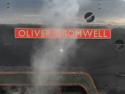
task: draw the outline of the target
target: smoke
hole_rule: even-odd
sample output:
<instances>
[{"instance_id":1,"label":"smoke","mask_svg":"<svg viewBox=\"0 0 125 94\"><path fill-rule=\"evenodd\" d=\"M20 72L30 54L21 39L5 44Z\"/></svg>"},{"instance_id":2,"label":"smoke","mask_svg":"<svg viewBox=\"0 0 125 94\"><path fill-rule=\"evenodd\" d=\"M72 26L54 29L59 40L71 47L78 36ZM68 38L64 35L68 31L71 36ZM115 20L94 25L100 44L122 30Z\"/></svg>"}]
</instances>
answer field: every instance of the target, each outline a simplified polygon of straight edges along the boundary
<instances>
[{"instance_id":1,"label":"smoke","mask_svg":"<svg viewBox=\"0 0 125 94\"><path fill-rule=\"evenodd\" d=\"M72 51L76 52L75 51L75 47L72 46L76 46L76 40L67 40L63 39L61 40L46 40L44 44L40 49L36 49L35 55L34 53L33 55L32 62L33 68L36 73L33 76L33 82L34 86L37 85L41 85L48 84L50 80L54 79L55 81L56 79L56 83L53 84L59 84L63 77L57 74L53 76L48 73L51 72L56 72L60 71L61 66L62 67L67 67L61 65L68 59L68 55L71 54L70 50L68 49L74 48ZM41 18L45 20L49 24L54 24L52 25L59 28L63 28L63 26L68 22L66 21L71 21L76 18L79 11L79 4L78 0L65 0L67 1L61 0L44 0L43 3L43 5L41 9ZM36 94L41 94L39 93L46 94L54 92L55 88L50 88L52 89L48 92L45 90L38 90L38 88L36 88Z\"/></svg>"},{"instance_id":2,"label":"smoke","mask_svg":"<svg viewBox=\"0 0 125 94\"><path fill-rule=\"evenodd\" d=\"M70 41L62 40L46 40L46 42L45 42L43 47L40 49L36 49L36 53L33 55L32 62L34 70L37 73L33 75L35 77L33 77L34 79L33 80L34 84L39 85L48 84L48 81L53 78L58 82L54 83L57 84L59 83L59 80L61 80L61 76L56 74L57 75L53 75L58 77L57 78L52 76L52 74L50 77L50 73L53 72L58 72L60 71L60 67L63 67L61 66L66 60L67 58L68 60L68 54L72 53L68 50L71 48L73 47L71 46L75 46L74 42L75 42L74 40Z\"/></svg>"},{"instance_id":3,"label":"smoke","mask_svg":"<svg viewBox=\"0 0 125 94\"><path fill-rule=\"evenodd\" d=\"M39 85L37 86L41 85L48 85L52 83L55 85L61 84L60 83L61 80L62 82L63 76L57 73L59 72L61 67L65 67L66 70L67 66L62 66L63 63L68 59L68 55L72 53L71 52L69 49L73 48L71 47L76 48L73 46L77 46L75 44L75 40L65 41L67 40L46 40L43 47L39 49L37 49L35 55L34 53L32 60L33 58L32 62L34 63L32 63L35 74L33 76L33 85L35 90L35 94L41 94L41 93L43 94L54 93L56 88L58 87L51 87L49 91L49 93L47 89L42 89L44 88L38 89L40 88L36 86ZM51 76L51 72L55 74L53 74ZM54 81L54 83L52 82L50 81ZM72 50L75 51L75 49Z\"/></svg>"},{"instance_id":4,"label":"smoke","mask_svg":"<svg viewBox=\"0 0 125 94\"><path fill-rule=\"evenodd\" d=\"M49 23L49 24L51 23L57 26L60 26L58 25L62 26L63 24L73 20L76 17L79 10L79 7L78 0L65 0L67 1L59 0L45 0L44 3L44 5L42 7L41 14L41 18L45 20L45 22Z\"/></svg>"}]
</instances>

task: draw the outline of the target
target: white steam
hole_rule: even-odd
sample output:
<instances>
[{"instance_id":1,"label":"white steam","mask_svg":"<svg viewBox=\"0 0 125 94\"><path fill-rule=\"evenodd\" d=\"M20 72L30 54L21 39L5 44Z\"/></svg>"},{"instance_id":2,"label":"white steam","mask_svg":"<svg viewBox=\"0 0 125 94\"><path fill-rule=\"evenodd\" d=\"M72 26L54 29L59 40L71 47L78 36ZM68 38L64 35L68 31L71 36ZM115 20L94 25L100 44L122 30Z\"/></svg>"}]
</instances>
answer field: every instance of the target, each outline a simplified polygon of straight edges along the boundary
<instances>
[{"instance_id":1,"label":"white steam","mask_svg":"<svg viewBox=\"0 0 125 94\"><path fill-rule=\"evenodd\" d=\"M61 0L46 0L45 3L45 4L41 11L41 17L49 22L51 22L55 24L56 25L61 24L59 25L63 25L65 22L69 21L73 21L71 20L75 19L76 16L79 10L79 7L78 0L65 0L67 1Z\"/></svg>"},{"instance_id":2,"label":"white steam","mask_svg":"<svg viewBox=\"0 0 125 94\"><path fill-rule=\"evenodd\" d=\"M45 41L44 46L39 49L36 49L36 53L33 55L32 62L33 68L36 73L33 76L33 84L36 85L43 85L47 83L48 85L48 81L52 79L53 77L48 73L46 72L58 72L62 66L63 62L67 60L68 58L68 54L70 54L70 50L68 49L74 48L72 51L75 51L75 49L76 48L72 47L76 45L75 42L77 41L73 40L67 40L61 39L63 40L46 40L46 43ZM48 22L53 24L53 26L61 28L68 22L66 21L72 21L77 15L79 11L79 4L78 0L65 0L67 1L61 0L45 0L44 3L44 4L41 10L41 18L42 18ZM40 91L42 90L38 91L36 88L37 91L36 94L45 94L52 93L55 89L53 88L52 87L50 92L44 91L46 90ZM56 79L56 83L54 84L59 84L62 78L63 77L60 77L58 78L59 75L57 74L55 75L54 76L55 81ZM64 65L63 67L65 67Z\"/></svg>"}]
</instances>

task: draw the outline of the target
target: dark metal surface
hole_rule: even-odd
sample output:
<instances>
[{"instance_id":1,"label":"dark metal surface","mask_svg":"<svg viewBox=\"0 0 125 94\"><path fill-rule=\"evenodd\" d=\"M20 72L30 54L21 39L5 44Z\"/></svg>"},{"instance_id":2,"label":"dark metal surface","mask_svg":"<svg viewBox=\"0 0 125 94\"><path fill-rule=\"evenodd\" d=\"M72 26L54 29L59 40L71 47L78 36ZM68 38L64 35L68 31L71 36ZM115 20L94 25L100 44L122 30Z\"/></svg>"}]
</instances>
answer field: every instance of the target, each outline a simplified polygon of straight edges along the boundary
<instances>
[{"instance_id":1,"label":"dark metal surface","mask_svg":"<svg viewBox=\"0 0 125 94\"><path fill-rule=\"evenodd\" d=\"M92 76L95 81L96 85L98 89L102 89L108 91L113 90L120 91L124 91L125 87L125 81L124 79L125 77L123 76L125 72L125 57L125 50L124 46L125 36L125 29L123 28L113 28L112 31L112 39L110 40L77 40L77 46L78 48L74 56L70 56L67 58L69 58L67 62L64 62L64 66L69 66L68 69L70 71L74 70L77 71L86 71ZM27 70L27 67L31 66L31 54L34 50L34 46L40 46L37 44L41 43L40 47L44 41L45 40L29 40L23 39L19 40L14 38L14 28L17 27L22 27L19 25L20 26L16 25L17 26L11 25L12 26L6 25L1 25L0 28L0 65L3 66L14 66L16 67L11 70L23 70L21 69ZM0 67L0 71L7 70L2 67ZM29 26L30 27L41 27L36 25L35 26L31 25L30 25ZM29 27L28 26L27 24L25 27ZM120 42L119 41L119 40L123 42L122 43Z\"/></svg>"}]
</instances>

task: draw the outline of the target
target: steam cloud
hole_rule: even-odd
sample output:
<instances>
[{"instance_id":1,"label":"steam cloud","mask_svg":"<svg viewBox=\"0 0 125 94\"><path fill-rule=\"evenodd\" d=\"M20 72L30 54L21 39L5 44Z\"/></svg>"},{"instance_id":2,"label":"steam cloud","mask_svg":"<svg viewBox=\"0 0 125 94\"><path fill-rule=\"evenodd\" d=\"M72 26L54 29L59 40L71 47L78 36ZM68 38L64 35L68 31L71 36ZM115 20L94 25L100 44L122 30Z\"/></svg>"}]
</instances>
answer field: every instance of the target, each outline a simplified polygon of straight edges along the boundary
<instances>
[{"instance_id":1,"label":"steam cloud","mask_svg":"<svg viewBox=\"0 0 125 94\"><path fill-rule=\"evenodd\" d=\"M65 1L61 0L45 0L44 5L42 8L41 12L41 14L42 12L41 17L46 20L50 23L55 23L53 24L58 25L62 26L65 22L66 24L66 21L72 21L76 16L79 10L79 7L78 0L69 0Z\"/></svg>"},{"instance_id":2,"label":"steam cloud","mask_svg":"<svg viewBox=\"0 0 125 94\"><path fill-rule=\"evenodd\" d=\"M36 85L41 85L47 83L48 83L49 80L53 78L52 75L48 75L50 74L45 72L58 72L61 67L62 67L61 65L63 64L64 60L68 59L68 54L70 54L69 48L70 49L72 48L70 47L77 45L75 44L76 40L67 40L63 39L61 40L46 40L44 46L39 49L37 49L35 54L33 55L32 62L33 68L36 73L33 76L33 84ZM43 3L45 4L42 6L41 13L42 16L40 16L49 23L52 23L55 27L62 28L63 28L63 24L64 26L67 22L68 21L72 21L77 15L79 11L79 4L78 0L65 0L67 1L61 0L45 0ZM36 89L36 94L46 94L51 93L56 89L52 88L51 87L51 91L48 92L44 90L42 92L40 89L40 91ZM63 77L60 77L58 78L59 75L57 73L56 76L54 74L54 80L55 78L56 82L55 84L59 84L62 78ZM75 49L72 50L75 51Z\"/></svg>"}]
</instances>

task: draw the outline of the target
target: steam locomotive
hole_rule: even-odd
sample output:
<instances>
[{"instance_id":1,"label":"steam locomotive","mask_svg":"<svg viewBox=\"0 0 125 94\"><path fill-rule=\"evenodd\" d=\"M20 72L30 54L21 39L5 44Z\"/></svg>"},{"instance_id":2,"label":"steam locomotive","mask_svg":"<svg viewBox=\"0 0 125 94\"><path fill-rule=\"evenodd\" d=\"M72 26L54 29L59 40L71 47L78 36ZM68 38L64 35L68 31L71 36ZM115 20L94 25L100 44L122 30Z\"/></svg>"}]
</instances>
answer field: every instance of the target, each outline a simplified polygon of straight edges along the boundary
<instances>
[{"instance_id":1,"label":"steam locomotive","mask_svg":"<svg viewBox=\"0 0 125 94\"><path fill-rule=\"evenodd\" d=\"M111 28L112 30L112 36L111 40L77 40L77 42L78 48L75 54L68 57L68 61L64 63L63 67L60 70L59 74L64 75L64 78L61 84L57 85L54 85L54 80L49 81L49 82L42 86L39 86L39 90L43 89L47 91L48 91L52 88L49 87L53 87L60 86L52 93L63 93L90 94L99 94L97 93L104 94L112 94L110 93L119 94L124 93L125 84L124 77L125 77L124 70L124 64L125 58L124 60L125 53L124 55L125 47L124 43L125 39L124 37L125 35L124 31L125 29L123 27L115 26L79 26L76 28ZM44 43L45 40L35 39L36 40L24 39L15 39L14 36L14 29L20 27L26 27L41 28L42 27L40 25L6 25L2 24L4 25L0 25L0 57L0 93L3 94L28 94L33 92L36 93L33 88L31 81L31 78L33 73L31 65L31 55L34 50L34 45L37 47L41 47ZM43 27L42 28L46 28L48 26L42 26ZM54 72L49 74L54 75ZM68 68L65 70L64 66Z\"/></svg>"}]
</instances>

